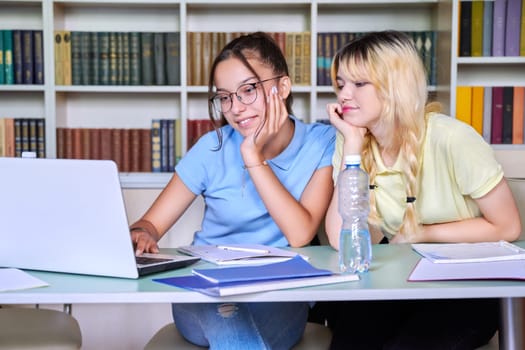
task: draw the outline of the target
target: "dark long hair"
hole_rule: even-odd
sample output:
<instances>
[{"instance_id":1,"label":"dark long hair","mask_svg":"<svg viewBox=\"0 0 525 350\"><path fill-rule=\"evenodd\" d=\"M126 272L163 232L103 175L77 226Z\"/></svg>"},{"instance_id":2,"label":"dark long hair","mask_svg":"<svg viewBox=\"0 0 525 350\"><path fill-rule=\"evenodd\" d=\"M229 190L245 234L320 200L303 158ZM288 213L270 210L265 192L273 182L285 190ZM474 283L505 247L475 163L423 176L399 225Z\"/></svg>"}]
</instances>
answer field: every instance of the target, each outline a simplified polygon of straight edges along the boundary
<instances>
[{"instance_id":1,"label":"dark long hair","mask_svg":"<svg viewBox=\"0 0 525 350\"><path fill-rule=\"evenodd\" d=\"M265 65L272 68L275 75L289 76L288 66L284 54L274 39L269 34L262 32L256 32L244 35L234 39L227 44L215 58L211 67L208 84L208 107L209 117L218 135L219 143L217 149L220 149L222 145L222 135L219 127L226 125L227 121L222 113L218 116L210 99L215 95L214 86L214 78L217 65L222 62L230 58L235 58L242 62L260 81L260 77L249 62L248 59L256 59ZM285 103L288 114L293 114L292 108L293 100L291 92L286 99Z\"/></svg>"}]
</instances>

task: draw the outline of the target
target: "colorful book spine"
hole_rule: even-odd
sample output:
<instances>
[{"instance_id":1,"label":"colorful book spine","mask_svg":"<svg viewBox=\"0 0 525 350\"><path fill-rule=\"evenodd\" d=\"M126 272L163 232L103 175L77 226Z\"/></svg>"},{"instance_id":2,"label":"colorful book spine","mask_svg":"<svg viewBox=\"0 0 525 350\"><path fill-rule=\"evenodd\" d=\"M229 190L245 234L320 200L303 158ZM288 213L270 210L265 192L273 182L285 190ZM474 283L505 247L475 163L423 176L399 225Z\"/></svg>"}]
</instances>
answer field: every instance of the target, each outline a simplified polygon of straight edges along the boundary
<instances>
[{"instance_id":1,"label":"colorful book spine","mask_svg":"<svg viewBox=\"0 0 525 350\"><path fill-rule=\"evenodd\" d=\"M4 39L3 30L0 30L0 84L5 84L5 74L4 55Z\"/></svg>"},{"instance_id":2,"label":"colorful book spine","mask_svg":"<svg viewBox=\"0 0 525 350\"><path fill-rule=\"evenodd\" d=\"M483 27L484 5L484 0L473 0L471 4L472 9L471 14L471 56L476 57L482 56L483 46Z\"/></svg>"},{"instance_id":3,"label":"colorful book spine","mask_svg":"<svg viewBox=\"0 0 525 350\"><path fill-rule=\"evenodd\" d=\"M159 119L152 119L151 130L151 172L161 172L161 123Z\"/></svg>"},{"instance_id":4,"label":"colorful book spine","mask_svg":"<svg viewBox=\"0 0 525 350\"><path fill-rule=\"evenodd\" d=\"M2 30L3 38L4 50L4 71L5 75L4 78L5 84L15 84L14 75L13 50L13 35L12 30Z\"/></svg>"},{"instance_id":5,"label":"colorful book spine","mask_svg":"<svg viewBox=\"0 0 525 350\"><path fill-rule=\"evenodd\" d=\"M23 84L34 84L34 59L35 55L34 48L34 38L32 30L21 30L22 42L22 80Z\"/></svg>"},{"instance_id":6,"label":"colorful book spine","mask_svg":"<svg viewBox=\"0 0 525 350\"><path fill-rule=\"evenodd\" d=\"M483 124L484 92L484 87L478 86L474 86L472 89L472 106L471 110L472 114L471 123L472 127L481 135L483 134Z\"/></svg>"},{"instance_id":7,"label":"colorful book spine","mask_svg":"<svg viewBox=\"0 0 525 350\"><path fill-rule=\"evenodd\" d=\"M129 52L130 68L130 85L141 85L142 81L141 76L141 53L140 32L130 32L129 44L130 54Z\"/></svg>"},{"instance_id":8,"label":"colorful book spine","mask_svg":"<svg viewBox=\"0 0 525 350\"><path fill-rule=\"evenodd\" d=\"M505 38L506 10L507 0L494 0L493 17L492 55L493 56L505 56Z\"/></svg>"},{"instance_id":9,"label":"colorful book spine","mask_svg":"<svg viewBox=\"0 0 525 350\"><path fill-rule=\"evenodd\" d=\"M502 136L502 143L507 144L512 144L513 124L513 97L514 95L512 86L504 86L503 89L503 113Z\"/></svg>"},{"instance_id":10,"label":"colorful book spine","mask_svg":"<svg viewBox=\"0 0 525 350\"><path fill-rule=\"evenodd\" d=\"M456 89L456 119L457 119L471 126L472 120L472 87L468 86L458 86Z\"/></svg>"},{"instance_id":11,"label":"colorful book spine","mask_svg":"<svg viewBox=\"0 0 525 350\"><path fill-rule=\"evenodd\" d=\"M507 12L506 16L505 37L505 56L520 56L520 37L521 15L522 0L507 0Z\"/></svg>"},{"instance_id":12,"label":"colorful book spine","mask_svg":"<svg viewBox=\"0 0 525 350\"><path fill-rule=\"evenodd\" d=\"M142 85L153 85L154 81L154 74L153 37L153 33L149 32L141 32L141 52L142 74Z\"/></svg>"},{"instance_id":13,"label":"colorful book spine","mask_svg":"<svg viewBox=\"0 0 525 350\"><path fill-rule=\"evenodd\" d=\"M482 45L482 56L492 56L492 41L493 19L493 13L494 1L485 1L483 8L483 22Z\"/></svg>"},{"instance_id":14,"label":"colorful book spine","mask_svg":"<svg viewBox=\"0 0 525 350\"><path fill-rule=\"evenodd\" d=\"M33 31L34 53L34 65L33 84L44 84L44 62L43 39L43 32L44 31L40 30Z\"/></svg>"},{"instance_id":15,"label":"colorful book spine","mask_svg":"<svg viewBox=\"0 0 525 350\"><path fill-rule=\"evenodd\" d=\"M471 48L472 18L472 1L460 1L459 6L460 10L460 14L459 43L459 56L471 56Z\"/></svg>"},{"instance_id":16,"label":"colorful book spine","mask_svg":"<svg viewBox=\"0 0 525 350\"><path fill-rule=\"evenodd\" d=\"M484 87L484 95L483 100L484 104L483 109L483 130L482 135L484 139L487 143L491 143L491 138L492 116L492 87Z\"/></svg>"},{"instance_id":17,"label":"colorful book spine","mask_svg":"<svg viewBox=\"0 0 525 350\"><path fill-rule=\"evenodd\" d=\"M492 88L492 114L491 137L491 144L501 144L503 139L502 137L503 129L503 87L499 86Z\"/></svg>"},{"instance_id":18,"label":"colorful book spine","mask_svg":"<svg viewBox=\"0 0 525 350\"><path fill-rule=\"evenodd\" d=\"M13 48L12 53L13 51L13 58L14 80L14 84L23 84L23 57L22 30L13 30L12 32Z\"/></svg>"},{"instance_id":19,"label":"colorful book spine","mask_svg":"<svg viewBox=\"0 0 525 350\"><path fill-rule=\"evenodd\" d=\"M514 86L513 107L513 119L512 142L514 144L524 144L524 116L525 90L525 86Z\"/></svg>"},{"instance_id":20,"label":"colorful book spine","mask_svg":"<svg viewBox=\"0 0 525 350\"><path fill-rule=\"evenodd\" d=\"M166 63L167 85L180 85L180 32L168 32L165 37L166 41Z\"/></svg>"}]
</instances>

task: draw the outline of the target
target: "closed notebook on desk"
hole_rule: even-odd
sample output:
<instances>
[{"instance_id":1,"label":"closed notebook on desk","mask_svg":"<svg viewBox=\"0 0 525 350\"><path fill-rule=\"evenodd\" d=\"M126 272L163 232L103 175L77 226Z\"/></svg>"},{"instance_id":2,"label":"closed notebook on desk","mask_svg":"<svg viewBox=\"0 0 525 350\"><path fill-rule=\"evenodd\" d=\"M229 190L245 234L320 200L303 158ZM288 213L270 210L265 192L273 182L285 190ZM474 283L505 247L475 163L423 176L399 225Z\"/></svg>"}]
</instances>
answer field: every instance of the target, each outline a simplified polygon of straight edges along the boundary
<instances>
[{"instance_id":1,"label":"closed notebook on desk","mask_svg":"<svg viewBox=\"0 0 525 350\"><path fill-rule=\"evenodd\" d=\"M178 287L196 291L213 296L224 296L258 292L281 289L331 284L359 280L359 276L354 274L339 275L327 270L315 268L299 255L286 261L256 266L240 266L223 268L193 269L193 275L158 279L154 279L154 281Z\"/></svg>"},{"instance_id":2,"label":"closed notebook on desk","mask_svg":"<svg viewBox=\"0 0 525 350\"><path fill-rule=\"evenodd\" d=\"M137 264L131 239L117 168L113 161L99 160L0 158L0 267L4 267L117 277L136 278L140 275L186 266L200 259L184 255L176 256L163 256L160 260L158 255L148 256L154 260L146 264Z\"/></svg>"}]
</instances>

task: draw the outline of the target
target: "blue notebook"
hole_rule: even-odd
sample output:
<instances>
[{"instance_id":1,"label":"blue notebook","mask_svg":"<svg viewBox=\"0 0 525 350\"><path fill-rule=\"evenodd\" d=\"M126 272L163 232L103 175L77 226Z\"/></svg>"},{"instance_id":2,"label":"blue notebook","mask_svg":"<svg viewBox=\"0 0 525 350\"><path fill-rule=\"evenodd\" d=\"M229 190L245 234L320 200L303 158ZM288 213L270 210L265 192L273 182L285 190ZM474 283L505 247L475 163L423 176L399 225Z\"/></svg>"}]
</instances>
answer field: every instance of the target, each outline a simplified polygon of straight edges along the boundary
<instances>
[{"instance_id":1,"label":"blue notebook","mask_svg":"<svg viewBox=\"0 0 525 350\"><path fill-rule=\"evenodd\" d=\"M203 269L194 269L193 275L158 279L152 280L158 282L177 287L196 291L213 296L223 296L257 292L280 289L311 286L345 282L359 280L358 275L347 274L343 275L335 274L330 271L316 268L299 256L297 256L287 261L258 266L240 266L223 268Z\"/></svg>"}]
</instances>

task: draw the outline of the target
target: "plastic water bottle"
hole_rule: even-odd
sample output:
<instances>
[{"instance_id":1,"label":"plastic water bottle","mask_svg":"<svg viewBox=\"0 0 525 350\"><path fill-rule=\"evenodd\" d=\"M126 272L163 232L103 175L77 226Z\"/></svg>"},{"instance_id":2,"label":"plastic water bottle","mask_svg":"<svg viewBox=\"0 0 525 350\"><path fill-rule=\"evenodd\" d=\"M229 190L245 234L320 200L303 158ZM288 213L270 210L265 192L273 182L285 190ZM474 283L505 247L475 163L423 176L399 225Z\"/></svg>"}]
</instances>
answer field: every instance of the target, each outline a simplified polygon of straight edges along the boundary
<instances>
[{"instance_id":1,"label":"plastic water bottle","mask_svg":"<svg viewBox=\"0 0 525 350\"><path fill-rule=\"evenodd\" d=\"M367 222L369 211L369 176L360 166L361 159L360 155L349 155L345 157L346 168L339 174L338 181L338 195L339 205L338 209L343 221L340 235L339 254L339 262L341 273L362 273L368 271L370 265L372 260L372 253L371 240Z\"/></svg>"}]
</instances>

